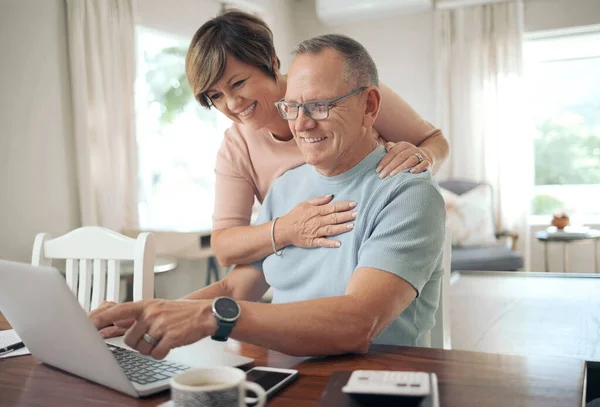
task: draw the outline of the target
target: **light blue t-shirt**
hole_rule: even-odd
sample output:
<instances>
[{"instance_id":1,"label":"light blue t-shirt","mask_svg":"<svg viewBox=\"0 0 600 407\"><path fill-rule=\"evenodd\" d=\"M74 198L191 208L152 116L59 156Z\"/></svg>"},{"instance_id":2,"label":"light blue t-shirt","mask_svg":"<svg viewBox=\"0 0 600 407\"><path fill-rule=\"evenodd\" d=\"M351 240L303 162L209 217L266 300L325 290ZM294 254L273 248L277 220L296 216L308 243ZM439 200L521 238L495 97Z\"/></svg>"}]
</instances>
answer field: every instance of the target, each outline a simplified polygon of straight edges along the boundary
<instances>
[{"instance_id":1,"label":"light blue t-shirt","mask_svg":"<svg viewBox=\"0 0 600 407\"><path fill-rule=\"evenodd\" d=\"M334 201L353 200L357 202L358 214L353 231L334 237L342 243L341 248L303 248L289 246L284 249L281 256L271 255L252 265L265 273L266 281L274 288L273 303L285 303L343 295L354 270L364 267L375 268L395 274L410 283L417 290L417 297L404 312L377 336L374 343L399 345L430 346L430 331L434 324L434 315L438 305L442 275L442 253L445 225L445 204L429 171L413 175L408 170L382 180L374 170L385 154L385 148L378 147L353 168L342 174L330 177L323 176L312 166L306 164L287 172L274 182L263 203L257 222L261 224L288 213L297 204L313 197L334 194Z\"/></svg>"}]
</instances>

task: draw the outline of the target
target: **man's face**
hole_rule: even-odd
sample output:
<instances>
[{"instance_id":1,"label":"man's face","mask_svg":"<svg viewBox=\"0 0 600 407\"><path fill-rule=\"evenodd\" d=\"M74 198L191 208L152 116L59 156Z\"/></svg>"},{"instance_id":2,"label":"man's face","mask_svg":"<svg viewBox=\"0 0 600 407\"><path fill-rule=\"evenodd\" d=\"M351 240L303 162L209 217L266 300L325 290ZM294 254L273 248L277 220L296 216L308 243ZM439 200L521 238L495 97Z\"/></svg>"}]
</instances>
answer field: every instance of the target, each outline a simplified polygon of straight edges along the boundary
<instances>
[{"instance_id":1,"label":"man's face","mask_svg":"<svg viewBox=\"0 0 600 407\"><path fill-rule=\"evenodd\" d=\"M366 102L365 93L361 92L338 103L329 110L329 117L324 120L315 121L308 117L304 111L300 109L297 119L289 121L290 128L307 163L314 166L323 174L328 176L336 175L349 169L344 167L344 163L352 162L354 156L360 153L353 147L366 130L363 124L363 118L365 114ZM301 103L309 101L322 100L330 100L349 93L354 89L343 78L344 60L334 49L326 49L318 54L302 54L296 57L292 64L288 74L288 80L285 101Z\"/></svg>"}]
</instances>

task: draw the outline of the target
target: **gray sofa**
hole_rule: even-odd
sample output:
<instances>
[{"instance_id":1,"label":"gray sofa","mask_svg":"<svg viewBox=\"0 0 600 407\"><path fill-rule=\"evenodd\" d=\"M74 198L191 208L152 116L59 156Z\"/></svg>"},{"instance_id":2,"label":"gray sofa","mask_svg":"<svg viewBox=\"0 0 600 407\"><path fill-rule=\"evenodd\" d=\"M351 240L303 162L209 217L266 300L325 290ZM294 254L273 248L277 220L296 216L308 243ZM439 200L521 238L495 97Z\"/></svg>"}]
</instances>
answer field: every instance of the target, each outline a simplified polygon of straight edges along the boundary
<instances>
[{"instance_id":1,"label":"gray sofa","mask_svg":"<svg viewBox=\"0 0 600 407\"><path fill-rule=\"evenodd\" d=\"M501 271L515 271L523 267L523 255L515 250L516 244L518 237L516 233L508 231L502 231L495 234L498 239L508 238L512 240L511 247L507 246L505 242L500 241L495 244L487 246L465 248L456 246L452 247L452 254L451 267L452 271L461 270L478 270ZM476 183L469 180L449 180L438 183L441 187L458 195L461 195L480 185L490 185L483 183ZM490 211L494 211L491 206Z\"/></svg>"}]
</instances>

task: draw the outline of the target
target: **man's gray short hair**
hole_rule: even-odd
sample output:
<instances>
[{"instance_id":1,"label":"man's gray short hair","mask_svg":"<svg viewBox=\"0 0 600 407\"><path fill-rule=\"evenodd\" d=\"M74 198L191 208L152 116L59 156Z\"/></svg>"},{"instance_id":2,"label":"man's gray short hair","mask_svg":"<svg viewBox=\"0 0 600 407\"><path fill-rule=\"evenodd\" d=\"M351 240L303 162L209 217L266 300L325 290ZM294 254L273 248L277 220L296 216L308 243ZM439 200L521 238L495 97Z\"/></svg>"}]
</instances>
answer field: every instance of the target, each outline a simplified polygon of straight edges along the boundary
<instances>
[{"instance_id":1,"label":"man's gray short hair","mask_svg":"<svg viewBox=\"0 0 600 407\"><path fill-rule=\"evenodd\" d=\"M299 55L307 53L316 54L328 48L332 48L341 54L345 61L345 71L343 76L345 81L353 87L372 86L379 86L378 72L375 63L366 49L357 41L347 36L335 34L328 34L315 37L304 41L297 45L293 51L293 55Z\"/></svg>"}]
</instances>

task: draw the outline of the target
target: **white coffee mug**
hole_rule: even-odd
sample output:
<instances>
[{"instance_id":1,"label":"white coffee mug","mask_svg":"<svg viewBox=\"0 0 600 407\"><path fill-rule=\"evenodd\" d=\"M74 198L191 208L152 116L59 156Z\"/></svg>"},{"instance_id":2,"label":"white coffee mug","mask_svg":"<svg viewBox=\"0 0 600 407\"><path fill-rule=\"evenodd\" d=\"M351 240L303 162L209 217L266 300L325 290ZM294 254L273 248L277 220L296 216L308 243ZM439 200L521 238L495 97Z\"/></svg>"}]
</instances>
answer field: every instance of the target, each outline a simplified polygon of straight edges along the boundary
<instances>
[{"instance_id":1,"label":"white coffee mug","mask_svg":"<svg viewBox=\"0 0 600 407\"><path fill-rule=\"evenodd\" d=\"M256 407L263 407L266 402L266 394L263 388L258 384L246 381L246 373L239 369L231 367L214 367L210 368L193 368L172 377L170 381L171 389L171 399L173 407L246 407L245 397L247 389L253 391L257 396Z\"/></svg>"}]
</instances>

